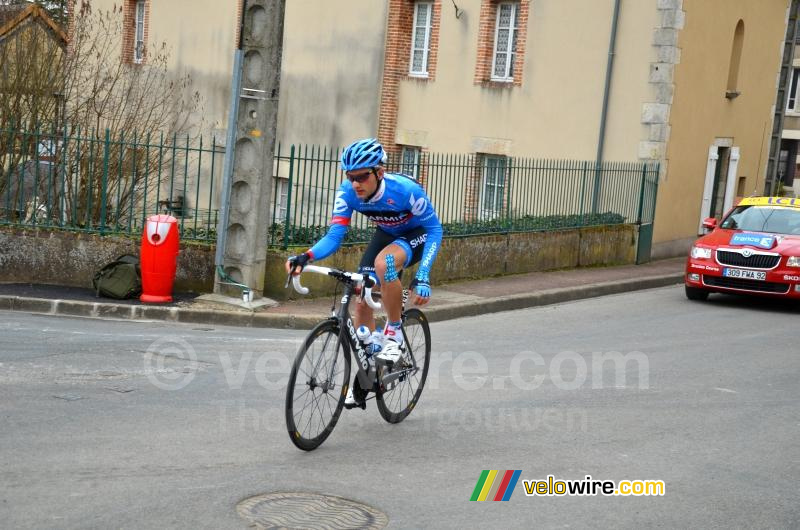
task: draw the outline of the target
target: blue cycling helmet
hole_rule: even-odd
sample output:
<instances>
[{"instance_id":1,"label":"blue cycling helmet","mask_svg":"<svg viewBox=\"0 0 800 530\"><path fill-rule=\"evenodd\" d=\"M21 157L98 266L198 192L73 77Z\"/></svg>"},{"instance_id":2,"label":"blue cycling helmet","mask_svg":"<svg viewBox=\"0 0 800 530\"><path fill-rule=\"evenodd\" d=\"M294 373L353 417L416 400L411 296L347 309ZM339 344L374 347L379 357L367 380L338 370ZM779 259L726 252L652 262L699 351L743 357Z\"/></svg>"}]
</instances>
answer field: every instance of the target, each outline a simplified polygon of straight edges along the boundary
<instances>
[{"instance_id":1,"label":"blue cycling helmet","mask_svg":"<svg viewBox=\"0 0 800 530\"><path fill-rule=\"evenodd\" d=\"M343 152L341 156L341 163L343 171L350 171L359 169L370 168L383 164L386 158L384 150L380 143L374 138L369 138L356 141L348 146Z\"/></svg>"}]
</instances>

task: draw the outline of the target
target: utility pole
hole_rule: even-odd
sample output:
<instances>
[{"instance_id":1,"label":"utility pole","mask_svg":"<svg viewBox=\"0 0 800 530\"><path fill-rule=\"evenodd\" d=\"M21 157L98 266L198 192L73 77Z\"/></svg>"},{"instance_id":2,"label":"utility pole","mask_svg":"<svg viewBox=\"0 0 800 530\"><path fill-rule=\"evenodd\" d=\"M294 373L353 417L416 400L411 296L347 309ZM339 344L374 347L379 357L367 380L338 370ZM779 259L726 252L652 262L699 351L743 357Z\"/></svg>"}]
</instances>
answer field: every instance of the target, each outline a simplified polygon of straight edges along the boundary
<instances>
[{"instance_id":1,"label":"utility pole","mask_svg":"<svg viewBox=\"0 0 800 530\"><path fill-rule=\"evenodd\" d=\"M266 253L267 232L273 184L273 155L275 147L280 81L285 0L243 0L241 24L234 63L233 82L222 187L221 213L218 231L214 293L240 297L243 291L250 290L256 298L263 296Z\"/></svg>"}]
</instances>

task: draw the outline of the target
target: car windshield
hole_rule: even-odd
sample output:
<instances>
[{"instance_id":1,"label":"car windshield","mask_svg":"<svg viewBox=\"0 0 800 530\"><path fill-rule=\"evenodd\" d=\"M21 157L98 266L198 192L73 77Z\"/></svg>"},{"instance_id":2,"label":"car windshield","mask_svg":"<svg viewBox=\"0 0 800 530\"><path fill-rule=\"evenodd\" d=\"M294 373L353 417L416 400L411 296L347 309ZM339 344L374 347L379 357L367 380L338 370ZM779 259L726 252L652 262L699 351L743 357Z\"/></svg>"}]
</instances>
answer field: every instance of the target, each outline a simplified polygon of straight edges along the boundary
<instances>
[{"instance_id":1,"label":"car windshield","mask_svg":"<svg viewBox=\"0 0 800 530\"><path fill-rule=\"evenodd\" d=\"M738 206L722 222L720 227L724 229L742 230L773 233L795 235L800 235L800 209L781 207L749 206Z\"/></svg>"}]
</instances>

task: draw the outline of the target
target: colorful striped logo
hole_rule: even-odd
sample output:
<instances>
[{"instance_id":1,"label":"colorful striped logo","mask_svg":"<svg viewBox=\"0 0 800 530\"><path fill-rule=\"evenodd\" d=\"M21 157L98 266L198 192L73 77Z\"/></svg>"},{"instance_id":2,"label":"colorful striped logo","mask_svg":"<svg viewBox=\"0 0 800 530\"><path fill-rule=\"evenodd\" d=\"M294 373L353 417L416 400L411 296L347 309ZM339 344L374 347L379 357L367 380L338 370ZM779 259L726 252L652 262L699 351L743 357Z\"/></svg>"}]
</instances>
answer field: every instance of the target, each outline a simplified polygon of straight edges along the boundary
<instances>
[{"instance_id":1,"label":"colorful striped logo","mask_svg":"<svg viewBox=\"0 0 800 530\"><path fill-rule=\"evenodd\" d=\"M469 501L484 501L488 500L497 501L508 501L512 495L521 474L521 470L507 470L503 471L493 470L483 470Z\"/></svg>"}]
</instances>

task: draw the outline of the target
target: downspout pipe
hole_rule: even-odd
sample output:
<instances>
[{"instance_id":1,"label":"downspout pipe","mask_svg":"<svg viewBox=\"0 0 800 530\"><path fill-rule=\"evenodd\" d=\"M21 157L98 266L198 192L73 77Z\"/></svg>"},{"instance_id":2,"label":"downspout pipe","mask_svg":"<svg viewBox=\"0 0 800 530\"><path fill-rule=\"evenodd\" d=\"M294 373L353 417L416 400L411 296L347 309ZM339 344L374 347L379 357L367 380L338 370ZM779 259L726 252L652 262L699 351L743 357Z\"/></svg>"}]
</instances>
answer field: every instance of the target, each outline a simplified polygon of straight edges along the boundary
<instances>
[{"instance_id":1,"label":"downspout pipe","mask_svg":"<svg viewBox=\"0 0 800 530\"><path fill-rule=\"evenodd\" d=\"M247 0L243 0L242 13L240 21L239 34L234 55L234 61L226 141L226 146L221 187L220 214L217 230L217 239L215 257L215 266L223 280L228 280L222 271L224 266L224 253L226 245L230 206L231 185L238 118L239 105L242 81L242 68L243 56L242 43L244 31L244 18L247 11ZM215 281L215 293L219 283Z\"/></svg>"},{"instance_id":2,"label":"downspout pipe","mask_svg":"<svg viewBox=\"0 0 800 530\"><path fill-rule=\"evenodd\" d=\"M594 188L592 204L592 213L597 213L599 198L601 187L601 169L602 165L605 139L605 133L610 92L610 88L614 61L617 32L621 0L615 0L614 5L606 71L602 106L599 131L599 135L596 159Z\"/></svg>"}]
</instances>

